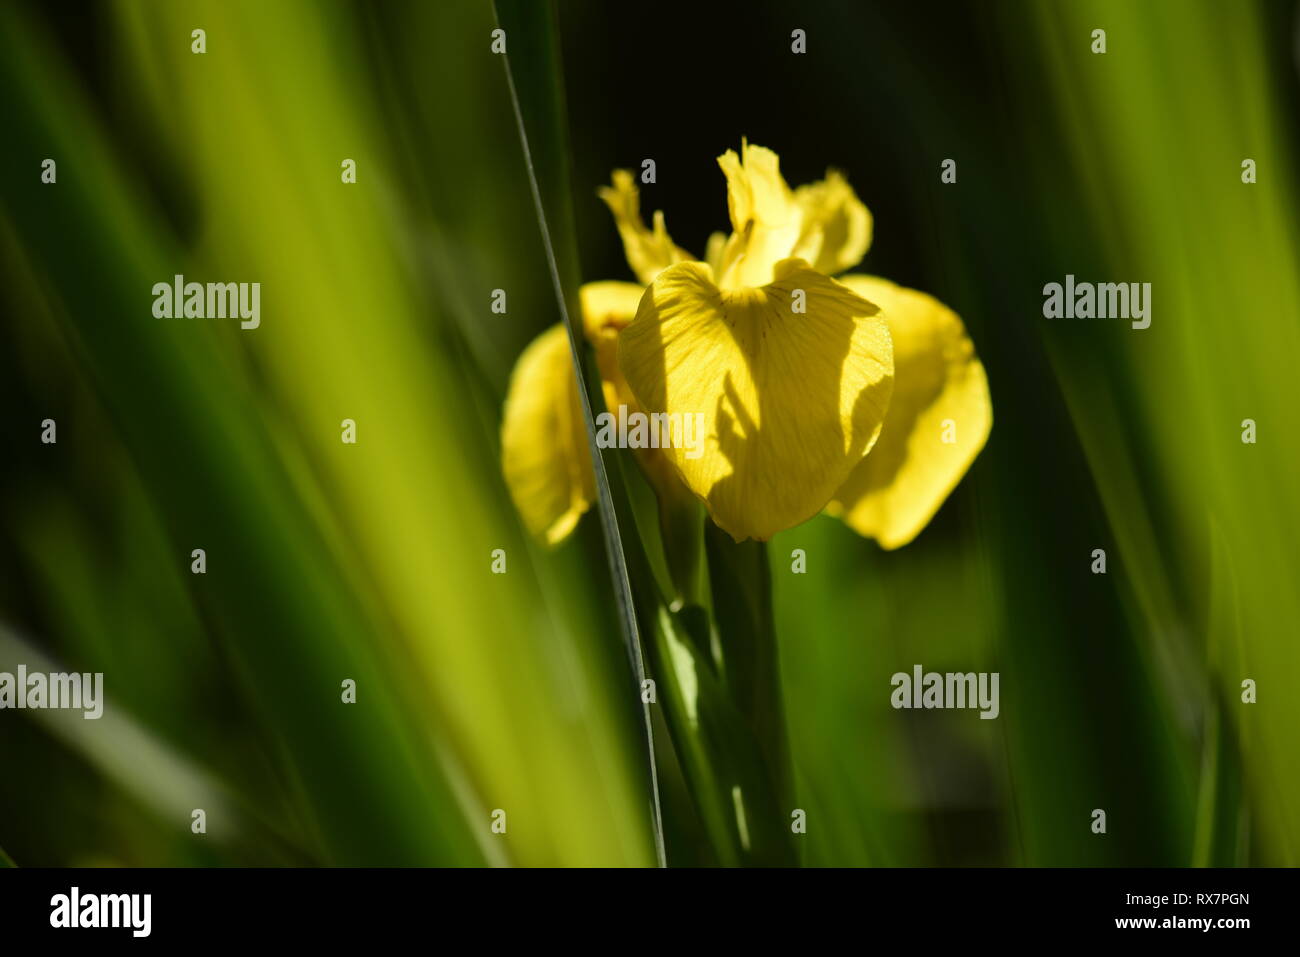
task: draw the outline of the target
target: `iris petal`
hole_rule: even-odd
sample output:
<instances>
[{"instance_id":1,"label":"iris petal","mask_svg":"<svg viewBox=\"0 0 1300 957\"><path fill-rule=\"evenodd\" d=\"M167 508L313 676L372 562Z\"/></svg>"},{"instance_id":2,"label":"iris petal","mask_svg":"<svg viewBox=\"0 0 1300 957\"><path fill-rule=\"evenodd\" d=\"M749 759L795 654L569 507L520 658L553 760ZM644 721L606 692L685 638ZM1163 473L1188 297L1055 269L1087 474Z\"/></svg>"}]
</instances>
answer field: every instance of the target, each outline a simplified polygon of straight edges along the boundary
<instances>
[{"instance_id":1,"label":"iris petal","mask_svg":"<svg viewBox=\"0 0 1300 957\"><path fill-rule=\"evenodd\" d=\"M841 174L830 170L825 180L799 187L793 195L802 212L801 235L790 255L805 259L818 271L832 276L858 265L870 246L873 222L870 213Z\"/></svg>"},{"instance_id":2,"label":"iris petal","mask_svg":"<svg viewBox=\"0 0 1300 957\"><path fill-rule=\"evenodd\" d=\"M602 331L611 329L616 332L630 323L635 316L640 299L646 288L642 285L619 281L598 281L583 285L580 289L580 298L585 334L590 341Z\"/></svg>"},{"instance_id":3,"label":"iris petal","mask_svg":"<svg viewBox=\"0 0 1300 957\"><path fill-rule=\"evenodd\" d=\"M626 406L629 414L642 412L618 364L618 334L635 316L644 288L630 283L607 281L587 284L580 289L580 296L588 338L594 348L606 409L617 417L620 405ZM634 454L662 502L682 497L691 500L669 460L657 448L638 448Z\"/></svg>"},{"instance_id":4,"label":"iris petal","mask_svg":"<svg viewBox=\"0 0 1300 957\"><path fill-rule=\"evenodd\" d=\"M773 281L773 269L778 262L789 257L799 238L801 230L801 210L779 170L779 158L771 150L745 142L740 156L730 149L717 160L727 179L728 207L734 230L721 255L718 283L724 289L761 286Z\"/></svg>"},{"instance_id":5,"label":"iris petal","mask_svg":"<svg viewBox=\"0 0 1300 957\"><path fill-rule=\"evenodd\" d=\"M567 537L595 498L595 482L567 331L562 324L553 326L533 341L521 355L512 373L504 409L501 437L503 471L510 494L530 533L554 546Z\"/></svg>"},{"instance_id":6,"label":"iris petal","mask_svg":"<svg viewBox=\"0 0 1300 957\"><path fill-rule=\"evenodd\" d=\"M880 305L888 322L894 345L896 385L881 435L873 450L854 470L827 508L864 536L876 539L886 549L897 548L913 540L932 518L983 447L991 429L992 411L985 371L958 315L931 296L873 277L850 275L839 280L858 294Z\"/></svg>"},{"instance_id":7,"label":"iris petal","mask_svg":"<svg viewBox=\"0 0 1300 957\"><path fill-rule=\"evenodd\" d=\"M624 246L625 254L631 269L643 283L649 283L663 269L674 263L691 259L690 254L675 246L667 232L662 212L656 212L653 219L653 229L646 228L640 213L639 192L631 172L624 170L615 170L612 175L612 186L602 188L597 192L611 211Z\"/></svg>"},{"instance_id":8,"label":"iris petal","mask_svg":"<svg viewBox=\"0 0 1300 957\"><path fill-rule=\"evenodd\" d=\"M823 508L878 436L893 384L893 357L888 329L875 305L795 259L776 264L773 281L761 287L724 291L716 285L709 265L683 262L660 273L641 301L636 318L619 336L619 365L642 409L655 413L701 417L704 439L698 451L677 445L664 451L689 488L704 501L715 522L737 540L766 539L811 517Z\"/></svg>"},{"instance_id":9,"label":"iris petal","mask_svg":"<svg viewBox=\"0 0 1300 957\"><path fill-rule=\"evenodd\" d=\"M632 321L645 288L631 283L612 281L602 281L587 284L580 288L580 299L586 336L593 347L602 381L602 389L607 409L616 414L619 404L627 404L630 409L635 407L635 401L618 366L617 351L618 333Z\"/></svg>"}]
</instances>

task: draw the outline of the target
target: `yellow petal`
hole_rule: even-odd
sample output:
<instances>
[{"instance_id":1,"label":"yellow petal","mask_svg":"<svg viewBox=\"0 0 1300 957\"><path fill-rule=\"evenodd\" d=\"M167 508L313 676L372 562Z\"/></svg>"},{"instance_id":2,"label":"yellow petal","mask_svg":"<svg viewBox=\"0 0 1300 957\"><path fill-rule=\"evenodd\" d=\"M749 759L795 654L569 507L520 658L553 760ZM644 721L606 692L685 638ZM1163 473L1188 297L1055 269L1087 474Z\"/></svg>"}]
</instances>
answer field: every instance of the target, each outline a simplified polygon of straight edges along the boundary
<instances>
[{"instance_id":1,"label":"yellow petal","mask_svg":"<svg viewBox=\"0 0 1300 957\"><path fill-rule=\"evenodd\" d=\"M618 404L632 405L634 401L617 364L617 334L633 320L645 287L636 284L616 281L601 281L587 284L580 288L580 300L586 337L595 350L598 369L602 379L602 389L607 409L617 414Z\"/></svg>"},{"instance_id":2,"label":"yellow petal","mask_svg":"<svg viewBox=\"0 0 1300 957\"><path fill-rule=\"evenodd\" d=\"M606 409L617 413L620 403L631 407L634 400L619 368L619 331L637 316L637 306L646 288L633 282L588 282L577 291L582 307L582 326L586 331L586 337L595 349L595 363L601 374L601 388Z\"/></svg>"},{"instance_id":3,"label":"yellow petal","mask_svg":"<svg viewBox=\"0 0 1300 957\"><path fill-rule=\"evenodd\" d=\"M520 356L511 376L504 412L501 435L503 472L512 498L530 533L553 545L565 539L595 498L595 482L567 331L562 324L551 327L531 343Z\"/></svg>"},{"instance_id":4,"label":"yellow petal","mask_svg":"<svg viewBox=\"0 0 1300 957\"><path fill-rule=\"evenodd\" d=\"M779 158L771 150L745 142L740 157L730 149L717 160L727 179L729 212L734 231L722 254L718 282L722 289L763 286L774 279L773 269L779 261L789 258L800 236L802 215L800 207L779 171Z\"/></svg>"},{"instance_id":5,"label":"yellow petal","mask_svg":"<svg viewBox=\"0 0 1300 957\"><path fill-rule=\"evenodd\" d=\"M795 200L802 212L801 235L791 255L806 260L818 271L832 275L854 267L861 261L870 245L872 233L872 217L843 176L832 169L824 180L800 187L795 192Z\"/></svg>"},{"instance_id":6,"label":"yellow petal","mask_svg":"<svg viewBox=\"0 0 1300 957\"><path fill-rule=\"evenodd\" d=\"M606 408L612 415L619 416L619 405L627 407L629 413L642 412L618 364L618 334L634 317L644 288L635 284L611 281L589 283L579 290L587 336L594 349ZM690 500L675 470L659 449L639 448L633 451L639 464L662 501L684 496Z\"/></svg>"},{"instance_id":7,"label":"yellow petal","mask_svg":"<svg viewBox=\"0 0 1300 957\"><path fill-rule=\"evenodd\" d=\"M619 364L642 409L683 417L699 414L704 437L697 454L684 443L663 450L690 489L704 501L715 522L737 540L766 539L813 516L823 508L878 436L892 386L893 360L888 330L874 305L795 259L778 264L772 284L726 292L714 284L712 270L704 263L681 263L661 273L642 299L635 320L619 335ZM793 311L802 291L806 312Z\"/></svg>"},{"instance_id":8,"label":"yellow petal","mask_svg":"<svg viewBox=\"0 0 1300 957\"><path fill-rule=\"evenodd\" d=\"M722 261L728 238L726 234L719 232L713 232L707 240L704 260L713 271L715 276L720 275L722 268Z\"/></svg>"},{"instance_id":9,"label":"yellow petal","mask_svg":"<svg viewBox=\"0 0 1300 957\"><path fill-rule=\"evenodd\" d=\"M606 203L614 217L630 267L642 283L649 283L663 269L677 262L691 259L690 254L675 246L668 235L662 212L654 213L654 230L647 229L640 214L639 193L632 174L626 170L615 170L612 175L612 186L598 189L599 197Z\"/></svg>"},{"instance_id":10,"label":"yellow petal","mask_svg":"<svg viewBox=\"0 0 1300 957\"><path fill-rule=\"evenodd\" d=\"M992 425L992 411L985 372L959 317L933 297L878 278L852 275L839 280L859 294L880 305L893 337L896 383L891 404L878 443L835 494L829 509L862 535L876 539L884 549L893 549L908 543L924 528L983 448Z\"/></svg>"},{"instance_id":11,"label":"yellow petal","mask_svg":"<svg viewBox=\"0 0 1300 957\"><path fill-rule=\"evenodd\" d=\"M599 281L586 284L580 288L580 298L585 334L593 343L600 332L607 329L620 330L633 320L640 300L645 288L643 285L618 281Z\"/></svg>"}]
</instances>

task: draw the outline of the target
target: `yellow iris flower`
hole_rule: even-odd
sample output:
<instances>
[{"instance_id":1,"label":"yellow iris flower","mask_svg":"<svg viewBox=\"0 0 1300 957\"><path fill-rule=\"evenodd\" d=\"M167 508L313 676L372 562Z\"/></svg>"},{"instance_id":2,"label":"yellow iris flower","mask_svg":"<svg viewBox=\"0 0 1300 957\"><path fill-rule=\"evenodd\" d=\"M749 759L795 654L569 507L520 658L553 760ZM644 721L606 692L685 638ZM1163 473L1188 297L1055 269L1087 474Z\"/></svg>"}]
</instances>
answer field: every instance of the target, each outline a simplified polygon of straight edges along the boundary
<instances>
[{"instance_id":1,"label":"yellow iris flower","mask_svg":"<svg viewBox=\"0 0 1300 957\"><path fill-rule=\"evenodd\" d=\"M660 212L645 226L632 173L620 169L599 193L613 214L629 264L640 282L597 281L580 289L584 333L595 351L607 407L680 416L703 414L704 446L638 450L638 459L661 497L689 492L703 502L714 522L737 540L769 538L826 510L887 549L908 543L923 529L984 446L993 421L985 373L958 315L930 296L868 275L837 275L858 265L870 245L873 218L842 176L831 171L824 180L791 191L781 175L775 152L745 142L740 155L729 150L717 160L726 177L732 234L710 236L703 262L673 244ZM514 501L531 532L553 544L564 539L594 499L594 483L568 343L561 325L546 331L523 352L511 378L502 427L503 469Z\"/></svg>"}]
</instances>

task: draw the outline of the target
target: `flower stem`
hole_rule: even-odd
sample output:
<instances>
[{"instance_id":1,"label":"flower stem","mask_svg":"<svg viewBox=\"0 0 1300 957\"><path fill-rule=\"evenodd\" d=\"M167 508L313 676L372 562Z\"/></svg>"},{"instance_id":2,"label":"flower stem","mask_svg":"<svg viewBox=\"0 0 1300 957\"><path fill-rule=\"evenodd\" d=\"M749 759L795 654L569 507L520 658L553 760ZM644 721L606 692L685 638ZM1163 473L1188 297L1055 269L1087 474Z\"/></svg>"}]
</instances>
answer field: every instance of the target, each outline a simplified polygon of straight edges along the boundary
<instances>
[{"instance_id":1,"label":"flower stem","mask_svg":"<svg viewBox=\"0 0 1300 957\"><path fill-rule=\"evenodd\" d=\"M722 652L724 685L745 726L756 742L761 762L760 784L765 793L748 796L747 823L754 852L762 851L760 863L798 864L798 857L791 825L795 806L792 763L781 691L778 652L772 609L771 577L765 543L754 542L734 543L727 534L709 522L706 529L705 540L713 600L714 619Z\"/></svg>"},{"instance_id":2,"label":"flower stem","mask_svg":"<svg viewBox=\"0 0 1300 957\"><path fill-rule=\"evenodd\" d=\"M703 557L703 528L705 523L702 507L695 499L681 496L671 499L661 495L659 512L661 533L669 572L675 594L673 600L674 610L691 605L707 607Z\"/></svg>"}]
</instances>

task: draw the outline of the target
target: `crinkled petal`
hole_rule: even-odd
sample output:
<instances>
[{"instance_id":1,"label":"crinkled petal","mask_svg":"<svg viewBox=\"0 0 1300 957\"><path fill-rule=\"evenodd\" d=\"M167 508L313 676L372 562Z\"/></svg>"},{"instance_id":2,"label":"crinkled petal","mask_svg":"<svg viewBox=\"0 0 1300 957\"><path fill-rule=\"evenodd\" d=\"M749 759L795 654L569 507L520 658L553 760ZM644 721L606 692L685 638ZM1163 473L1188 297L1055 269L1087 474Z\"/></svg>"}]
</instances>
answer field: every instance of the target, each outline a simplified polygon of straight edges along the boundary
<instances>
[{"instance_id":1,"label":"crinkled petal","mask_svg":"<svg viewBox=\"0 0 1300 957\"><path fill-rule=\"evenodd\" d=\"M893 380L892 348L887 327L875 305L795 259L777 264L772 282L760 288L721 291L705 263L681 263L661 273L642 299L635 320L619 335L619 365L642 409L679 418L685 436L686 417L699 415L703 439L693 450L686 440L664 450L688 487L704 501L715 522L735 538L764 540L813 516L822 509L876 439L885 415Z\"/></svg>"},{"instance_id":2,"label":"crinkled petal","mask_svg":"<svg viewBox=\"0 0 1300 957\"><path fill-rule=\"evenodd\" d=\"M841 174L833 170L827 173L826 179L800 187L795 192L795 200L802 212L801 235L791 255L808 261L814 269L829 275L834 275L856 266L867 252L872 236L872 216Z\"/></svg>"},{"instance_id":3,"label":"crinkled petal","mask_svg":"<svg viewBox=\"0 0 1300 957\"><path fill-rule=\"evenodd\" d=\"M692 259L690 254L675 246L667 233L663 213L657 211L653 218L653 229L647 229L640 214L639 193L632 172L625 170L615 170L612 174L612 186L602 188L597 192L613 214L617 228L624 245L625 255L632 270L643 283L649 283L663 269L675 263Z\"/></svg>"},{"instance_id":4,"label":"crinkled petal","mask_svg":"<svg viewBox=\"0 0 1300 957\"><path fill-rule=\"evenodd\" d=\"M567 537L595 497L595 482L569 341L565 327L560 323L540 335L521 354L512 373L505 405L501 434L503 471L510 494L530 533L554 546Z\"/></svg>"},{"instance_id":5,"label":"crinkled petal","mask_svg":"<svg viewBox=\"0 0 1300 957\"><path fill-rule=\"evenodd\" d=\"M839 280L860 295L880 305L893 337L896 380L893 397L880 437L871 453L857 466L827 508L862 535L876 539L886 549L898 548L914 539L934 515L983 447L992 425L992 410L985 371L959 317L932 296L873 277L850 275Z\"/></svg>"},{"instance_id":6,"label":"crinkled petal","mask_svg":"<svg viewBox=\"0 0 1300 957\"><path fill-rule=\"evenodd\" d=\"M775 264L791 256L801 233L802 212L779 170L779 158L771 150L744 142L740 156L730 149L717 160L727 179L729 212L734 231L722 253L717 283L724 289L762 286L773 281Z\"/></svg>"}]
</instances>

